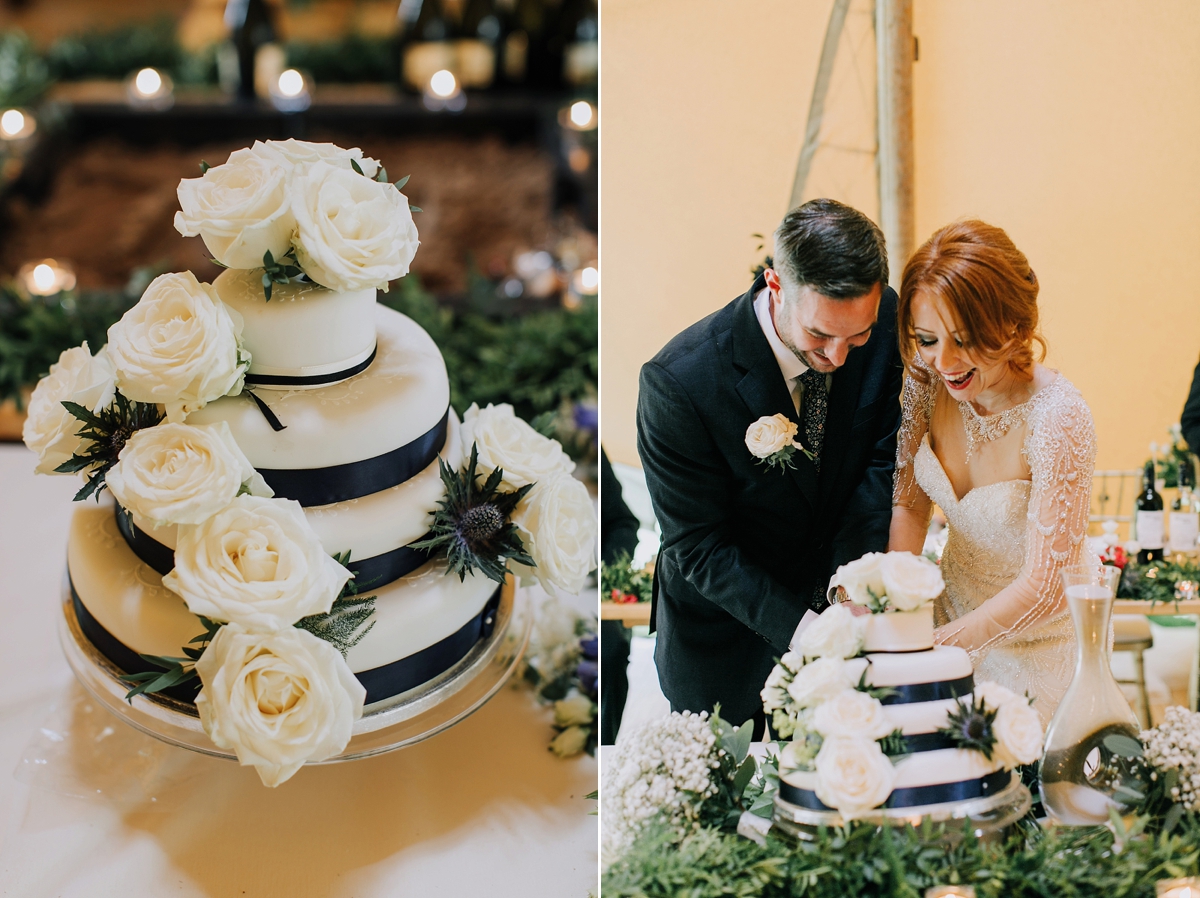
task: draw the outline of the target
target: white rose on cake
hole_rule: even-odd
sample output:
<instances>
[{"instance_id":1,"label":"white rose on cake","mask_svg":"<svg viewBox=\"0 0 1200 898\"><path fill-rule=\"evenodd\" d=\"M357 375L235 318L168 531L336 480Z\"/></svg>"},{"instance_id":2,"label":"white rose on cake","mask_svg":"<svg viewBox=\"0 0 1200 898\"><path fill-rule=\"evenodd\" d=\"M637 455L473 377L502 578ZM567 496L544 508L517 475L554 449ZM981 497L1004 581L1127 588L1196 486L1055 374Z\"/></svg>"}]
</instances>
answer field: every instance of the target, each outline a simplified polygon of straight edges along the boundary
<instances>
[{"instance_id":1,"label":"white rose on cake","mask_svg":"<svg viewBox=\"0 0 1200 898\"><path fill-rule=\"evenodd\" d=\"M877 740L891 733L894 727L887 718L882 703L866 693L853 689L847 689L817 706L813 712L812 728L826 738L846 736Z\"/></svg>"},{"instance_id":2,"label":"white rose on cake","mask_svg":"<svg viewBox=\"0 0 1200 898\"><path fill-rule=\"evenodd\" d=\"M852 687L853 683L844 661L834 658L823 658L812 662L799 670L787 688L788 693L800 708L815 706Z\"/></svg>"},{"instance_id":3,"label":"white rose on cake","mask_svg":"<svg viewBox=\"0 0 1200 898\"><path fill-rule=\"evenodd\" d=\"M588 575L596 566L596 545L597 529L595 509L586 487L569 475L560 473L537 483L516 507L511 519L521 533L523 544L537 566L531 569L516 564L526 578L534 577L550 595L579 594Z\"/></svg>"},{"instance_id":4,"label":"white rose on cake","mask_svg":"<svg viewBox=\"0 0 1200 898\"><path fill-rule=\"evenodd\" d=\"M825 739L815 761L816 777L816 794L823 803L846 815L850 815L867 811L882 804L892 792L895 779L895 768L876 741L866 738L839 736Z\"/></svg>"},{"instance_id":5,"label":"white rose on cake","mask_svg":"<svg viewBox=\"0 0 1200 898\"><path fill-rule=\"evenodd\" d=\"M115 394L115 372L105 348L93 357L85 341L81 346L64 351L45 377L38 382L29 401L22 436L27 447L38 455L37 473L55 473L56 468L71 458L81 447L82 441L77 432L85 425L62 405L62 401L72 401L97 414L111 403Z\"/></svg>"},{"instance_id":6,"label":"white rose on cake","mask_svg":"<svg viewBox=\"0 0 1200 898\"><path fill-rule=\"evenodd\" d=\"M529 484L549 479L558 474L570 474L576 467L558 442L539 433L529 424L517 416L510 404L490 405L482 410L474 403L464 414L460 430L464 457L469 458L473 443L478 447L479 470L488 472L501 467L504 473L503 484L513 490Z\"/></svg>"},{"instance_id":7,"label":"white rose on cake","mask_svg":"<svg viewBox=\"0 0 1200 898\"><path fill-rule=\"evenodd\" d=\"M889 606L901 611L911 611L934 599L944 591L944 583L939 566L925 557L905 552L889 552L880 559L880 571Z\"/></svg>"},{"instance_id":8,"label":"white rose on cake","mask_svg":"<svg viewBox=\"0 0 1200 898\"><path fill-rule=\"evenodd\" d=\"M199 235L218 262L231 269L261 269L267 250L278 260L289 251L296 227L289 190L291 170L281 156L258 153L249 148L233 151L226 163L208 168L200 178L181 180L177 192L181 208L174 218L175 228L185 237Z\"/></svg>"},{"instance_id":9,"label":"white rose on cake","mask_svg":"<svg viewBox=\"0 0 1200 898\"><path fill-rule=\"evenodd\" d=\"M867 554L856 560L839 567L831 581L831 586L841 586L851 601L857 604L867 606L872 604L872 593L877 598L883 595L885 591L881 563L886 554L876 552Z\"/></svg>"},{"instance_id":10,"label":"white rose on cake","mask_svg":"<svg viewBox=\"0 0 1200 898\"><path fill-rule=\"evenodd\" d=\"M291 138L283 141L269 140L265 142L255 141L249 152L278 161L293 169L302 168L317 162L326 162L352 171L351 159L355 162L367 178L374 178L379 170L378 160L364 156L360 148L343 149L331 143L315 143Z\"/></svg>"},{"instance_id":11,"label":"white rose on cake","mask_svg":"<svg viewBox=\"0 0 1200 898\"><path fill-rule=\"evenodd\" d=\"M163 578L163 585L182 596L190 611L214 620L233 622L261 631L284 630L303 617L327 612L352 573L326 554L297 501L243 495L234 499L227 507L199 525L180 525L175 552L175 569Z\"/></svg>"},{"instance_id":12,"label":"white rose on cake","mask_svg":"<svg viewBox=\"0 0 1200 898\"><path fill-rule=\"evenodd\" d=\"M762 416L750 425L745 436L745 443L751 454L760 459L766 459L785 448L792 445L798 432L798 426L784 415L777 414L772 416Z\"/></svg>"},{"instance_id":13,"label":"white rose on cake","mask_svg":"<svg viewBox=\"0 0 1200 898\"><path fill-rule=\"evenodd\" d=\"M390 183L376 182L351 170L325 162L316 162L294 177L291 190L293 211L297 222L297 235L293 243L300 266L309 278L327 288L343 292L369 288L388 289L388 283L407 274L419 243L417 231L406 197Z\"/></svg>"},{"instance_id":14,"label":"white rose on cake","mask_svg":"<svg viewBox=\"0 0 1200 898\"><path fill-rule=\"evenodd\" d=\"M264 784L273 787L285 782L307 761L325 760L343 750L351 737L353 724L361 716L366 692L335 647L303 630L289 627L274 633L250 633L236 623L221 628L195 665L203 686L195 702L206 733L218 747L234 751L243 766L254 766Z\"/></svg>"},{"instance_id":15,"label":"white rose on cake","mask_svg":"<svg viewBox=\"0 0 1200 898\"><path fill-rule=\"evenodd\" d=\"M839 604L828 608L801 633L798 647L804 656L810 658L833 658L846 659L856 656L863 648L867 616L856 616L847 608Z\"/></svg>"},{"instance_id":16,"label":"white rose on cake","mask_svg":"<svg viewBox=\"0 0 1200 898\"><path fill-rule=\"evenodd\" d=\"M106 475L107 486L119 504L157 527L172 524L199 524L229 505L245 484L251 495L269 497L275 494L248 461L235 441L227 423L222 421L211 425L164 424L136 431L125 444L117 463Z\"/></svg>"},{"instance_id":17,"label":"white rose on cake","mask_svg":"<svg viewBox=\"0 0 1200 898\"><path fill-rule=\"evenodd\" d=\"M1011 702L1020 701L1027 703L1023 698L1019 698L1014 692L993 681L982 681L974 684L972 696L977 700L982 700L988 709L995 710Z\"/></svg>"},{"instance_id":18,"label":"white rose on cake","mask_svg":"<svg viewBox=\"0 0 1200 898\"><path fill-rule=\"evenodd\" d=\"M995 756L1009 769L1021 765L1032 763L1040 758L1043 750L1043 728L1037 711L1022 697L1001 706L994 721L993 730L997 740Z\"/></svg>"},{"instance_id":19,"label":"white rose on cake","mask_svg":"<svg viewBox=\"0 0 1200 898\"><path fill-rule=\"evenodd\" d=\"M218 398L240 393L249 358L240 347L243 320L240 313L221 302L213 286L199 282L191 272L164 274L150 283L138 303L108 330L109 354L115 369L119 391L131 400L163 405L170 423L181 423L187 414Z\"/></svg>"}]
</instances>

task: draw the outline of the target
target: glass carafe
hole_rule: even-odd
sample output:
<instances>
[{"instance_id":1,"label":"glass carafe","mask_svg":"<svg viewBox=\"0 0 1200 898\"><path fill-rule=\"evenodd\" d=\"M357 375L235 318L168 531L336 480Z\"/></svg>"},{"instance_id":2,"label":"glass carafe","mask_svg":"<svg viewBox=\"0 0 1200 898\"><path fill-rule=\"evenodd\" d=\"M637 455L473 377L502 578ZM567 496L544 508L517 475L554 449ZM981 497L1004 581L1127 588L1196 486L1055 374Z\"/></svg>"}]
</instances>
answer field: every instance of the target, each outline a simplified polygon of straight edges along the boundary
<instances>
[{"instance_id":1,"label":"glass carafe","mask_svg":"<svg viewBox=\"0 0 1200 898\"><path fill-rule=\"evenodd\" d=\"M1106 737L1117 734L1137 739L1139 732L1138 720L1112 674L1109 634L1113 601L1120 570L1114 566L1077 564L1062 570L1066 599L1073 620L1077 643L1077 662L1073 678L1048 726L1040 771L1040 791L1047 813L1066 825L1091 825L1107 823L1110 807L1124 813L1129 808L1115 797L1115 785L1120 779L1122 760L1104 745Z\"/></svg>"}]
</instances>

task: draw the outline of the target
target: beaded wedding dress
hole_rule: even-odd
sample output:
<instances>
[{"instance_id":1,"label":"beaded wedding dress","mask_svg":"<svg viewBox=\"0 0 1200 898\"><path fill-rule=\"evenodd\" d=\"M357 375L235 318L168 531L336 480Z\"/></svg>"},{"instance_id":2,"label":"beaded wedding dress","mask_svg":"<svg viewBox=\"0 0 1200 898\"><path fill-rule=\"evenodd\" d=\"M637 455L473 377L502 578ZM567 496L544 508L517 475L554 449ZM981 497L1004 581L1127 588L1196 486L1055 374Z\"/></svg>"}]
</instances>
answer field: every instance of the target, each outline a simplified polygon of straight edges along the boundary
<instances>
[{"instance_id":1,"label":"beaded wedding dress","mask_svg":"<svg viewBox=\"0 0 1200 898\"><path fill-rule=\"evenodd\" d=\"M960 646L970 653L978 677L995 681L1020 694L1032 695L1043 726L1048 723L1071 679L1075 660L1074 632L1058 574L1064 565L1079 561L1087 528L1096 439L1091 414L1079 391L1061 374L1025 402L996 415L980 416L969 403L956 403L936 376L927 385L907 376L903 397L903 422L898 438L894 503L929 513L933 502L945 513L950 533L940 562L947 589L934 605L939 641ZM1031 478L996 480L958 496L942 463L929 444L930 422L938 412L950 426L962 428L967 458L986 442L992 457L1006 461L996 468L1012 471L1011 452L1022 454Z\"/></svg>"}]
</instances>

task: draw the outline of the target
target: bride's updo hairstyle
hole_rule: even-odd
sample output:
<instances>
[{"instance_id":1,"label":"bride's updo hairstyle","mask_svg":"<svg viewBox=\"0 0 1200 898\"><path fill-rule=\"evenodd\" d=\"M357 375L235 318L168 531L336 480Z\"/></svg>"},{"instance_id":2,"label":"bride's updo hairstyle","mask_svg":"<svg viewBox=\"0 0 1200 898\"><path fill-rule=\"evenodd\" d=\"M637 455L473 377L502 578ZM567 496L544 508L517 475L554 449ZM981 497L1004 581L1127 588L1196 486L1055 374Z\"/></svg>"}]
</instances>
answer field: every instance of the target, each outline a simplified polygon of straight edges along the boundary
<instances>
[{"instance_id":1,"label":"bride's updo hairstyle","mask_svg":"<svg viewBox=\"0 0 1200 898\"><path fill-rule=\"evenodd\" d=\"M1004 359L1015 374L1026 379L1031 377L1035 360L1034 343L1038 348L1036 362L1045 357L1045 341L1038 332L1038 281L1024 254L1018 250L1003 229L975 220L966 220L947 225L933 234L911 257L903 272L898 305L898 333L901 353L908 373L922 383L929 383L930 374L915 362L918 356L912 309L914 298L919 293L938 298L945 304L965 348L985 360Z\"/></svg>"}]
</instances>

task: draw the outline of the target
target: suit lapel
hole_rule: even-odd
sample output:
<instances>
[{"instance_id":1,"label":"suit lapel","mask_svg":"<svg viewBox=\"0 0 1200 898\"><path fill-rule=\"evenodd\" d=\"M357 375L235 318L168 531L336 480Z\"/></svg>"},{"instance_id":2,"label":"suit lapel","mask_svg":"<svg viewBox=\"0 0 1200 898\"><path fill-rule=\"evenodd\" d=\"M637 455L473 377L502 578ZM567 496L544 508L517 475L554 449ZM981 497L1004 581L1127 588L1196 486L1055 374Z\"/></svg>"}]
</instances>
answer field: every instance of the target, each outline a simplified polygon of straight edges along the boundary
<instances>
[{"instance_id":1,"label":"suit lapel","mask_svg":"<svg viewBox=\"0 0 1200 898\"><path fill-rule=\"evenodd\" d=\"M736 385L736 391L756 420L761 417L783 414L802 428L777 361L763 333L753 308L754 297L766 284L760 276L747 294L742 297L735 312L733 335L733 358L735 367L743 373ZM814 465L803 454L797 453L793 457L794 468L787 471L815 511L818 504L819 496L817 475Z\"/></svg>"}]
</instances>

